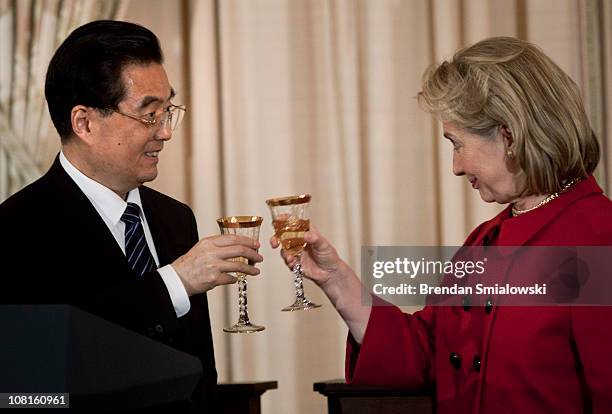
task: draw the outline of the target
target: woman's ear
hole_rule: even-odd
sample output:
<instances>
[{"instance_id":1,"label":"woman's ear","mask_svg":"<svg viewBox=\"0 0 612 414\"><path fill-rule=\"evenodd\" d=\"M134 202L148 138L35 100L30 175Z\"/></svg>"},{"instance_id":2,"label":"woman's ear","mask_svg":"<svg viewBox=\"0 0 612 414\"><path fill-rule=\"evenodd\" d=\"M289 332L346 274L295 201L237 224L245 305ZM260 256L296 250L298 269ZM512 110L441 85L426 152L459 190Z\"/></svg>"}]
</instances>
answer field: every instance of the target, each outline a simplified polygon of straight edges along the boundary
<instances>
[{"instance_id":1,"label":"woman's ear","mask_svg":"<svg viewBox=\"0 0 612 414\"><path fill-rule=\"evenodd\" d=\"M500 129L505 143L507 148L511 147L513 143L513 137L511 132L508 126L504 125L501 125Z\"/></svg>"}]
</instances>

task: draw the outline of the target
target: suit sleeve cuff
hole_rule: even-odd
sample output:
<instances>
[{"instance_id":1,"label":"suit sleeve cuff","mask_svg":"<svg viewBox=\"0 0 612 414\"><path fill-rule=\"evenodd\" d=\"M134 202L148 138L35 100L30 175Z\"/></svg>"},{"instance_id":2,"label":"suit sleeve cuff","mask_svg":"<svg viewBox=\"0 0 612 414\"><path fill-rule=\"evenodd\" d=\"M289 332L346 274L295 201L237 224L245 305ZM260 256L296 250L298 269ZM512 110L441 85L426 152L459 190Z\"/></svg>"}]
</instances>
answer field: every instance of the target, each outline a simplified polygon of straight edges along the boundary
<instances>
[{"instance_id":1,"label":"suit sleeve cuff","mask_svg":"<svg viewBox=\"0 0 612 414\"><path fill-rule=\"evenodd\" d=\"M166 265L157 270L166 286L174 308L177 317L181 317L188 313L190 309L190 303L189 298L183 284L178 275L171 265Z\"/></svg>"}]
</instances>

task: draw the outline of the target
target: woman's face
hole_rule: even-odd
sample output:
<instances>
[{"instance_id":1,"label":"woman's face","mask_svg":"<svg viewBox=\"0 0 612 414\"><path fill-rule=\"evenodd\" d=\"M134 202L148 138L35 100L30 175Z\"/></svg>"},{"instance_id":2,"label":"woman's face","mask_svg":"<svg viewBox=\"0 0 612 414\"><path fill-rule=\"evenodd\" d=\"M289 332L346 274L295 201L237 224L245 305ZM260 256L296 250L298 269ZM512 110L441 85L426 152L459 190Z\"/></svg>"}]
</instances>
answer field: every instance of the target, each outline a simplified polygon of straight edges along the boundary
<instances>
[{"instance_id":1,"label":"woman's face","mask_svg":"<svg viewBox=\"0 0 612 414\"><path fill-rule=\"evenodd\" d=\"M508 152L510 141L509 135L504 134L503 128L499 128L496 136L491 138L473 134L450 123L443 123L444 137L453 143L453 173L458 176L466 176L474 189L478 190L482 199L486 202L495 202L503 204L515 201L519 198L521 185L516 178L519 170L513 158L508 156Z\"/></svg>"}]
</instances>

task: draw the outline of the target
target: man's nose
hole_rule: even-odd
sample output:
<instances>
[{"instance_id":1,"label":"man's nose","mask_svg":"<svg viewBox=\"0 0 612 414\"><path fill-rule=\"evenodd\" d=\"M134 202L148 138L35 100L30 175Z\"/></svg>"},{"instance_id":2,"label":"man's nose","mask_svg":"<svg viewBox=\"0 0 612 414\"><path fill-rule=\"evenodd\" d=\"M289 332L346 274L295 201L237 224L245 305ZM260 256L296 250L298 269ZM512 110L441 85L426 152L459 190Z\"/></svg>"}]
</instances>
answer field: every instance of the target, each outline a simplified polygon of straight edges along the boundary
<instances>
[{"instance_id":1,"label":"man's nose","mask_svg":"<svg viewBox=\"0 0 612 414\"><path fill-rule=\"evenodd\" d=\"M159 130L156 135L156 139L162 140L165 141L170 140L172 137L172 131L171 126L169 122L164 122Z\"/></svg>"}]
</instances>

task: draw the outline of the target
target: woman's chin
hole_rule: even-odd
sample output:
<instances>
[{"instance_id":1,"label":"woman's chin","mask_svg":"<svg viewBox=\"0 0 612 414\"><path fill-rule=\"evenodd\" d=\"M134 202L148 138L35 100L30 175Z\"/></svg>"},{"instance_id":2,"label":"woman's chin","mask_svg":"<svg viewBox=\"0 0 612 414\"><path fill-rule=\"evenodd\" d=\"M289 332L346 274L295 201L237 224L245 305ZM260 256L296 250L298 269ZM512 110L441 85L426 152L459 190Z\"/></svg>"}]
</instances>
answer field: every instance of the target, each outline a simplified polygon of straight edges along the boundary
<instances>
[{"instance_id":1,"label":"woman's chin","mask_svg":"<svg viewBox=\"0 0 612 414\"><path fill-rule=\"evenodd\" d=\"M497 203L501 205L504 205L509 203L513 201L512 200L511 197L502 197L496 196L490 193L486 193L480 192L481 199L485 202L488 203Z\"/></svg>"},{"instance_id":2,"label":"woman's chin","mask_svg":"<svg viewBox=\"0 0 612 414\"><path fill-rule=\"evenodd\" d=\"M503 202L499 201L494 195L487 191L483 191L483 189L479 189L479 194L481 198L484 202L489 203L497 202L501 204L503 204Z\"/></svg>"}]
</instances>

